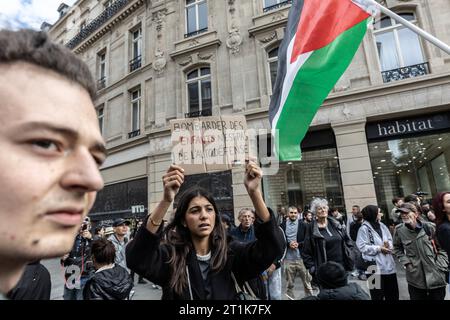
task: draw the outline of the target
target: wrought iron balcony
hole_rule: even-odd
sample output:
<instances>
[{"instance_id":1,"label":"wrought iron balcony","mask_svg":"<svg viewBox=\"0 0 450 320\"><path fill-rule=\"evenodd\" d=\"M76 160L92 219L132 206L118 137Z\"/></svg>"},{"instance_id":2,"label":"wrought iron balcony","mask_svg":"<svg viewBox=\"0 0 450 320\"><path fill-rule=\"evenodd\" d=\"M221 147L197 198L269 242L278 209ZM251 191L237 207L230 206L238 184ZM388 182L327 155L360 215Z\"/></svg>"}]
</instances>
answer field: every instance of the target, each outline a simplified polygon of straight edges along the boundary
<instances>
[{"instance_id":1,"label":"wrought iron balcony","mask_svg":"<svg viewBox=\"0 0 450 320\"><path fill-rule=\"evenodd\" d=\"M409 66L404 67L396 69L385 71L382 72L382 77L384 83L406 79L424 75L429 74L429 68L428 61L420 64Z\"/></svg>"},{"instance_id":2,"label":"wrought iron balcony","mask_svg":"<svg viewBox=\"0 0 450 320\"><path fill-rule=\"evenodd\" d=\"M102 77L102 78L98 80L97 86L97 90L101 90L105 88L106 86L106 77Z\"/></svg>"},{"instance_id":3,"label":"wrought iron balcony","mask_svg":"<svg viewBox=\"0 0 450 320\"><path fill-rule=\"evenodd\" d=\"M130 68L130 72L132 72L140 68L142 62L141 55L140 55L135 58L129 61Z\"/></svg>"},{"instance_id":4,"label":"wrought iron balcony","mask_svg":"<svg viewBox=\"0 0 450 320\"><path fill-rule=\"evenodd\" d=\"M205 32L209 29L208 28L204 28L202 29L201 29L188 33L184 35L184 38L188 38Z\"/></svg>"},{"instance_id":5,"label":"wrought iron balcony","mask_svg":"<svg viewBox=\"0 0 450 320\"><path fill-rule=\"evenodd\" d=\"M68 42L67 47L71 49L75 48L79 44L92 34L102 26L112 17L128 4L132 0L116 0L91 22L84 27L79 33Z\"/></svg>"},{"instance_id":6,"label":"wrought iron balcony","mask_svg":"<svg viewBox=\"0 0 450 320\"><path fill-rule=\"evenodd\" d=\"M140 135L140 129L133 131L129 133L128 134L128 138L130 139Z\"/></svg>"},{"instance_id":7,"label":"wrought iron balcony","mask_svg":"<svg viewBox=\"0 0 450 320\"><path fill-rule=\"evenodd\" d=\"M185 118L192 118L204 116L211 116L212 114L212 110L211 108L207 108L200 111L191 112L189 113L185 113Z\"/></svg>"},{"instance_id":8,"label":"wrought iron balcony","mask_svg":"<svg viewBox=\"0 0 450 320\"><path fill-rule=\"evenodd\" d=\"M292 0L287 0L271 6L265 7L263 8L263 12L267 12L287 5L292 4Z\"/></svg>"}]
</instances>

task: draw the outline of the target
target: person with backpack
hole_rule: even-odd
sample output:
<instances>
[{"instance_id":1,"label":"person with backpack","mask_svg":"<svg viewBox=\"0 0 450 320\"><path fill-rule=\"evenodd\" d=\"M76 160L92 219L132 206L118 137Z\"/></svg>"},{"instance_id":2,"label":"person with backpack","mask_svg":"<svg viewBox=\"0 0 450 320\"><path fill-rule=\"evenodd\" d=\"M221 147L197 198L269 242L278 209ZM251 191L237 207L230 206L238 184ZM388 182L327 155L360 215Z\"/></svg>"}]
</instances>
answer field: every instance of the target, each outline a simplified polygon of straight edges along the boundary
<instances>
[{"instance_id":1,"label":"person with backpack","mask_svg":"<svg viewBox=\"0 0 450 320\"><path fill-rule=\"evenodd\" d=\"M397 226L395 230L393 243L394 245L394 253L406 270L406 278L408 285L408 289L411 300L444 300L446 292L446 273L448 269L448 257L446 251L439 247L435 239L435 224L419 220L419 212L416 206L410 203L404 203L398 209L403 223Z\"/></svg>"}]
</instances>

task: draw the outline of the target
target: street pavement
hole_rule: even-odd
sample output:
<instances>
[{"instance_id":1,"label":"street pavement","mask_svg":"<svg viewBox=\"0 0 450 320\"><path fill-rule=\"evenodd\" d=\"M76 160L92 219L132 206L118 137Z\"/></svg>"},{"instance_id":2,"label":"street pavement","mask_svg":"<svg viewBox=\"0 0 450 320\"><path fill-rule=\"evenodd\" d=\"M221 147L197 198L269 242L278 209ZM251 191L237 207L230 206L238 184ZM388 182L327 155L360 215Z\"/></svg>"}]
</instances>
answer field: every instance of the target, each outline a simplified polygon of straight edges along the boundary
<instances>
[{"instance_id":1,"label":"street pavement","mask_svg":"<svg viewBox=\"0 0 450 320\"><path fill-rule=\"evenodd\" d=\"M51 275L52 285L51 300L63 300L63 295L64 281L63 270L59 263L59 259L43 260L42 262L49 271ZM153 288L152 283L142 284L137 284L137 274L134 289L135 293L132 300L160 300L162 292L161 289L157 289ZM409 300L409 295L408 293L404 270L401 266L397 265L397 274L400 296L400 300ZM300 299L304 297L304 292L301 279L297 277L295 280L295 286L294 291L295 295L295 299ZM367 293L369 292L367 286L366 281L362 281L352 277L350 277L350 282L357 282ZM285 294L286 290L285 288L286 284L284 273L282 278L283 292L283 300L290 300ZM449 288L447 287L446 300L450 300Z\"/></svg>"}]
</instances>

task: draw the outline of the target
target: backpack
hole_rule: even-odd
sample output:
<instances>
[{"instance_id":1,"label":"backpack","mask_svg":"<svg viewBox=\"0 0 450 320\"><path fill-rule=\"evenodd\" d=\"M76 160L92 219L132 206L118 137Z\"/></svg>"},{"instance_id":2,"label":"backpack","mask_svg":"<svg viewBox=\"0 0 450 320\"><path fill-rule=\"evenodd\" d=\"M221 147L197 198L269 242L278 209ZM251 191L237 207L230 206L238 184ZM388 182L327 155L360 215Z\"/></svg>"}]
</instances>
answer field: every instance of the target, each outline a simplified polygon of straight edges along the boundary
<instances>
[{"instance_id":1,"label":"backpack","mask_svg":"<svg viewBox=\"0 0 450 320\"><path fill-rule=\"evenodd\" d=\"M429 239L432 245L434 254L435 255L435 259L436 261L439 253L438 248L441 249L441 247L435 235L435 233L430 227L427 223L423 223L423 228ZM447 283L450 283L450 278L449 269L447 268L448 269L444 272L445 274L445 278Z\"/></svg>"}]
</instances>

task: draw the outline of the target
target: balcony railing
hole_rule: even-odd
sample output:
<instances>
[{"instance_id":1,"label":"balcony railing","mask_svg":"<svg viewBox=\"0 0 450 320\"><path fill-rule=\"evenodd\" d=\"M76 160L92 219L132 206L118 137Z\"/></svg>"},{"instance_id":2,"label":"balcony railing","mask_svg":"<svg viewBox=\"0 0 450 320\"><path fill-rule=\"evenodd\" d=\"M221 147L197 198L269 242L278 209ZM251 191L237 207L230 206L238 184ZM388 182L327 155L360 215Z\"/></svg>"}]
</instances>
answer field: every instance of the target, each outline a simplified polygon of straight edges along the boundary
<instances>
[{"instance_id":1,"label":"balcony railing","mask_svg":"<svg viewBox=\"0 0 450 320\"><path fill-rule=\"evenodd\" d=\"M292 0L286 0L288 1L284 1L274 5L266 7L263 8L263 12L267 12L272 10L277 9L281 7L285 6L292 3Z\"/></svg>"},{"instance_id":2,"label":"balcony railing","mask_svg":"<svg viewBox=\"0 0 450 320\"><path fill-rule=\"evenodd\" d=\"M105 88L106 86L106 77L102 77L104 78L99 79L97 85L97 90L101 90Z\"/></svg>"},{"instance_id":3,"label":"balcony railing","mask_svg":"<svg viewBox=\"0 0 450 320\"><path fill-rule=\"evenodd\" d=\"M204 116L211 116L212 114L212 110L211 108L207 108L200 111L191 112L189 113L185 113L185 118L192 118Z\"/></svg>"},{"instance_id":4,"label":"balcony railing","mask_svg":"<svg viewBox=\"0 0 450 320\"><path fill-rule=\"evenodd\" d=\"M102 26L113 16L128 4L132 0L116 0L112 5L108 7L98 16L94 20L88 24L74 37L68 42L67 47L71 49L75 48L79 44L89 36L92 34Z\"/></svg>"},{"instance_id":5,"label":"balcony railing","mask_svg":"<svg viewBox=\"0 0 450 320\"><path fill-rule=\"evenodd\" d=\"M130 72L132 72L141 67L142 59L141 60L141 55L140 55L135 58L129 61L130 68Z\"/></svg>"},{"instance_id":6,"label":"balcony railing","mask_svg":"<svg viewBox=\"0 0 450 320\"><path fill-rule=\"evenodd\" d=\"M129 133L128 134L128 138L130 139L140 135L140 129L133 131Z\"/></svg>"},{"instance_id":7,"label":"balcony railing","mask_svg":"<svg viewBox=\"0 0 450 320\"><path fill-rule=\"evenodd\" d=\"M199 30L198 30L188 33L184 35L184 38L188 38L205 32L209 29L208 28L204 28Z\"/></svg>"},{"instance_id":8,"label":"balcony railing","mask_svg":"<svg viewBox=\"0 0 450 320\"><path fill-rule=\"evenodd\" d=\"M383 71L382 74L383 82L386 83L391 82L424 75L429 74L429 66L427 61L423 63L414 65L386 71Z\"/></svg>"}]
</instances>

